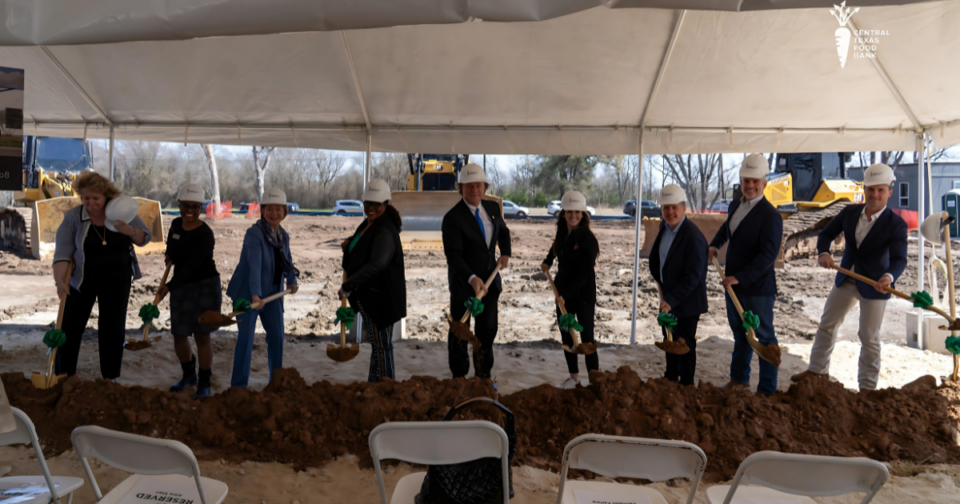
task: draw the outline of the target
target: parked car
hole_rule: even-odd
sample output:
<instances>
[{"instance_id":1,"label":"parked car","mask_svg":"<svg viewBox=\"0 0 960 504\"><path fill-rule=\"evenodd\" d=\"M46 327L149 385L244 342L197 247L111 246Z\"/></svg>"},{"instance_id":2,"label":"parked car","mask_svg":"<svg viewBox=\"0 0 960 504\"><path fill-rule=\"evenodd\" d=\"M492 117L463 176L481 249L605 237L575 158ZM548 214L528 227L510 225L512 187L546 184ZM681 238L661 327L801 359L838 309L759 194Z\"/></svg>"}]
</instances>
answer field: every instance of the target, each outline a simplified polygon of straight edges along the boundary
<instances>
[{"instance_id":1,"label":"parked car","mask_svg":"<svg viewBox=\"0 0 960 504\"><path fill-rule=\"evenodd\" d=\"M239 206L239 213L246 213L249 209L249 203L247 202L241 202Z\"/></svg>"},{"instance_id":2,"label":"parked car","mask_svg":"<svg viewBox=\"0 0 960 504\"><path fill-rule=\"evenodd\" d=\"M525 217L530 214L529 208L517 205L511 201L507 200L502 200L504 215L514 215L518 217Z\"/></svg>"},{"instance_id":3,"label":"parked car","mask_svg":"<svg viewBox=\"0 0 960 504\"><path fill-rule=\"evenodd\" d=\"M592 218L595 215L596 211L595 207L589 206L587 206L587 211Z\"/></svg>"},{"instance_id":4,"label":"parked car","mask_svg":"<svg viewBox=\"0 0 960 504\"><path fill-rule=\"evenodd\" d=\"M287 204L287 208L288 214L292 214L299 213L300 209L299 204L294 202L288 202Z\"/></svg>"},{"instance_id":5,"label":"parked car","mask_svg":"<svg viewBox=\"0 0 960 504\"><path fill-rule=\"evenodd\" d=\"M363 213L363 205L362 201L356 200L337 200L333 209L334 213Z\"/></svg>"},{"instance_id":6,"label":"parked car","mask_svg":"<svg viewBox=\"0 0 960 504\"><path fill-rule=\"evenodd\" d=\"M201 215L205 215L206 214L208 205L213 201L209 199L207 199L203 202L201 210Z\"/></svg>"},{"instance_id":7,"label":"parked car","mask_svg":"<svg viewBox=\"0 0 960 504\"><path fill-rule=\"evenodd\" d=\"M732 201L732 199L724 199L716 201L712 206L711 210L717 211L725 213L728 211L728 208Z\"/></svg>"},{"instance_id":8,"label":"parked car","mask_svg":"<svg viewBox=\"0 0 960 504\"><path fill-rule=\"evenodd\" d=\"M641 200L641 216L649 218L660 217L661 215L661 209L654 201L648 200ZM624 203L623 213L632 216L636 217L636 200L632 199Z\"/></svg>"},{"instance_id":9,"label":"parked car","mask_svg":"<svg viewBox=\"0 0 960 504\"><path fill-rule=\"evenodd\" d=\"M561 200L555 200L550 202L547 206L547 213L553 216L557 214L561 209Z\"/></svg>"}]
</instances>

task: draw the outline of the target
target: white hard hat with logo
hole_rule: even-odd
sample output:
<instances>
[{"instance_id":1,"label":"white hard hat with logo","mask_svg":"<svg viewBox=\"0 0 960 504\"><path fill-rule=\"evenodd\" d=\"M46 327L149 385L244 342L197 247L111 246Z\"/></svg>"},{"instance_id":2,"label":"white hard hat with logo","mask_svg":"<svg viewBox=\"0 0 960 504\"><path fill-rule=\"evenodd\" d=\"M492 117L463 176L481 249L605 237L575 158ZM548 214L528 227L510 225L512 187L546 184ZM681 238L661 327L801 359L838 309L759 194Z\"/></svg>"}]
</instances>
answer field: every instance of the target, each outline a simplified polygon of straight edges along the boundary
<instances>
[{"instance_id":1,"label":"white hard hat with logo","mask_svg":"<svg viewBox=\"0 0 960 504\"><path fill-rule=\"evenodd\" d=\"M105 210L105 224L106 228L117 233L116 225L117 221L122 220L129 225L137 216L139 205L135 199L129 196L121 195L110 200L107 204Z\"/></svg>"},{"instance_id":2,"label":"white hard hat with logo","mask_svg":"<svg viewBox=\"0 0 960 504\"><path fill-rule=\"evenodd\" d=\"M742 178L765 179L766 175L770 172L767 159L762 154L750 154L744 158L739 171L739 176Z\"/></svg>"},{"instance_id":3,"label":"white hard hat with logo","mask_svg":"<svg viewBox=\"0 0 960 504\"><path fill-rule=\"evenodd\" d=\"M583 194L578 191L569 191L562 196L561 203L561 209L565 211L576 211L587 212L586 200Z\"/></svg>"},{"instance_id":4,"label":"white hard hat with logo","mask_svg":"<svg viewBox=\"0 0 960 504\"><path fill-rule=\"evenodd\" d=\"M686 198L685 193L681 187L677 184L669 184L664 186L660 194L660 205L672 205L686 202Z\"/></svg>"},{"instance_id":5,"label":"white hard hat with logo","mask_svg":"<svg viewBox=\"0 0 960 504\"><path fill-rule=\"evenodd\" d=\"M278 188L270 188L264 192L261 201L261 205L266 205L273 204L282 205L286 206L287 202L286 196L284 192Z\"/></svg>"},{"instance_id":6,"label":"white hard hat with logo","mask_svg":"<svg viewBox=\"0 0 960 504\"><path fill-rule=\"evenodd\" d=\"M469 163L461 170L459 183L464 184L478 182L482 182L486 183L487 181L483 167L475 163Z\"/></svg>"},{"instance_id":7,"label":"white hard hat with logo","mask_svg":"<svg viewBox=\"0 0 960 504\"><path fill-rule=\"evenodd\" d=\"M182 202L195 202L204 203L204 191L198 184L186 184L179 191L177 199Z\"/></svg>"},{"instance_id":8,"label":"white hard hat with logo","mask_svg":"<svg viewBox=\"0 0 960 504\"><path fill-rule=\"evenodd\" d=\"M864 177L863 182L864 186L881 185L891 185L896 179L891 167L883 163L877 163L869 166L864 172Z\"/></svg>"},{"instance_id":9,"label":"white hard hat with logo","mask_svg":"<svg viewBox=\"0 0 960 504\"><path fill-rule=\"evenodd\" d=\"M389 186L383 179L372 179L367 185L366 189L363 194L361 199L365 202L369 201L371 202L382 203L387 201L390 199L391 193Z\"/></svg>"}]
</instances>

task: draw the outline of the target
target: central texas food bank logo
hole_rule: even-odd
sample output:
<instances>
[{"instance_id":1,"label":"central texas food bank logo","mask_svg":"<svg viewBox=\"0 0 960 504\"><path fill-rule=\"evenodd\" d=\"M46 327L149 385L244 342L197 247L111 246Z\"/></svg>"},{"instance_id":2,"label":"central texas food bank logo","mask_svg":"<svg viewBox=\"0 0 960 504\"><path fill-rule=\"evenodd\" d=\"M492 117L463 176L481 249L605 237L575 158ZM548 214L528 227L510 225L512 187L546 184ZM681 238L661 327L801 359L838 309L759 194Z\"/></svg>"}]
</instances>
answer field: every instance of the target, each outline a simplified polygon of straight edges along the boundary
<instances>
[{"instance_id":1,"label":"central texas food bank logo","mask_svg":"<svg viewBox=\"0 0 960 504\"><path fill-rule=\"evenodd\" d=\"M835 32L836 47L842 69L844 68L849 52L851 41L852 33L846 26L850 18L854 14L859 11L859 7L852 9L845 6L845 1L839 5L835 5L831 13L837 20L841 26Z\"/></svg>"}]
</instances>

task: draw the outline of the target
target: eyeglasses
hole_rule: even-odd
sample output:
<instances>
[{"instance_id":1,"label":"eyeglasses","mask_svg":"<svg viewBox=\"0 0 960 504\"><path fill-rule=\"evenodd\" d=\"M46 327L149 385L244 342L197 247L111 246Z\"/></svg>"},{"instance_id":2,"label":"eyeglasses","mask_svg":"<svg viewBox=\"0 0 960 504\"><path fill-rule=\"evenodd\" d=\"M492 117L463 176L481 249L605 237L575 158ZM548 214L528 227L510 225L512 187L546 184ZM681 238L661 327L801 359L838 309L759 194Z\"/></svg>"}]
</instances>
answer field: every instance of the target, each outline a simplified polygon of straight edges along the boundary
<instances>
[{"instance_id":1,"label":"eyeglasses","mask_svg":"<svg viewBox=\"0 0 960 504\"><path fill-rule=\"evenodd\" d=\"M197 210L201 209L201 204L197 203L181 203L183 202L179 203L179 207L182 209L190 209Z\"/></svg>"},{"instance_id":2,"label":"eyeglasses","mask_svg":"<svg viewBox=\"0 0 960 504\"><path fill-rule=\"evenodd\" d=\"M363 204L364 208L375 208L379 207L384 204L380 202L364 201Z\"/></svg>"}]
</instances>

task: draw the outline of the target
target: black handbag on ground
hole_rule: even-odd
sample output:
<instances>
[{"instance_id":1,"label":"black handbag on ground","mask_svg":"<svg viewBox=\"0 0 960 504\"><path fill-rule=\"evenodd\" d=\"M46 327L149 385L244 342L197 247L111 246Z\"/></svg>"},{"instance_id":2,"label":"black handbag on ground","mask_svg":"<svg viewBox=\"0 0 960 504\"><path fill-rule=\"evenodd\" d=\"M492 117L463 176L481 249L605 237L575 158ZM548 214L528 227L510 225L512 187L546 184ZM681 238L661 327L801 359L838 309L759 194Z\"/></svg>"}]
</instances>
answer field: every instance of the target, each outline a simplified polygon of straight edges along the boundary
<instances>
[{"instance_id":1,"label":"black handbag on ground","mask_svg":"<svg viewBox=\"0 0 960 504\"><path fill-rule=\"evenodd\" d=\"M421 486L420 493L415 496L415 504L503 504L502 473L502 462L500 458L486 457L458 464L429 466ZM450 421L462 410L473 405L486 404L497 406L505 415L504 427L509 443L508 459L510 492L510 499L515 495L512 486L512 461L516 451L516 435L513 412L500 403L487 397L477 397L461 401L452 407L450 411L443 417L442 421Z\"/></svg>"}]
</instances>

